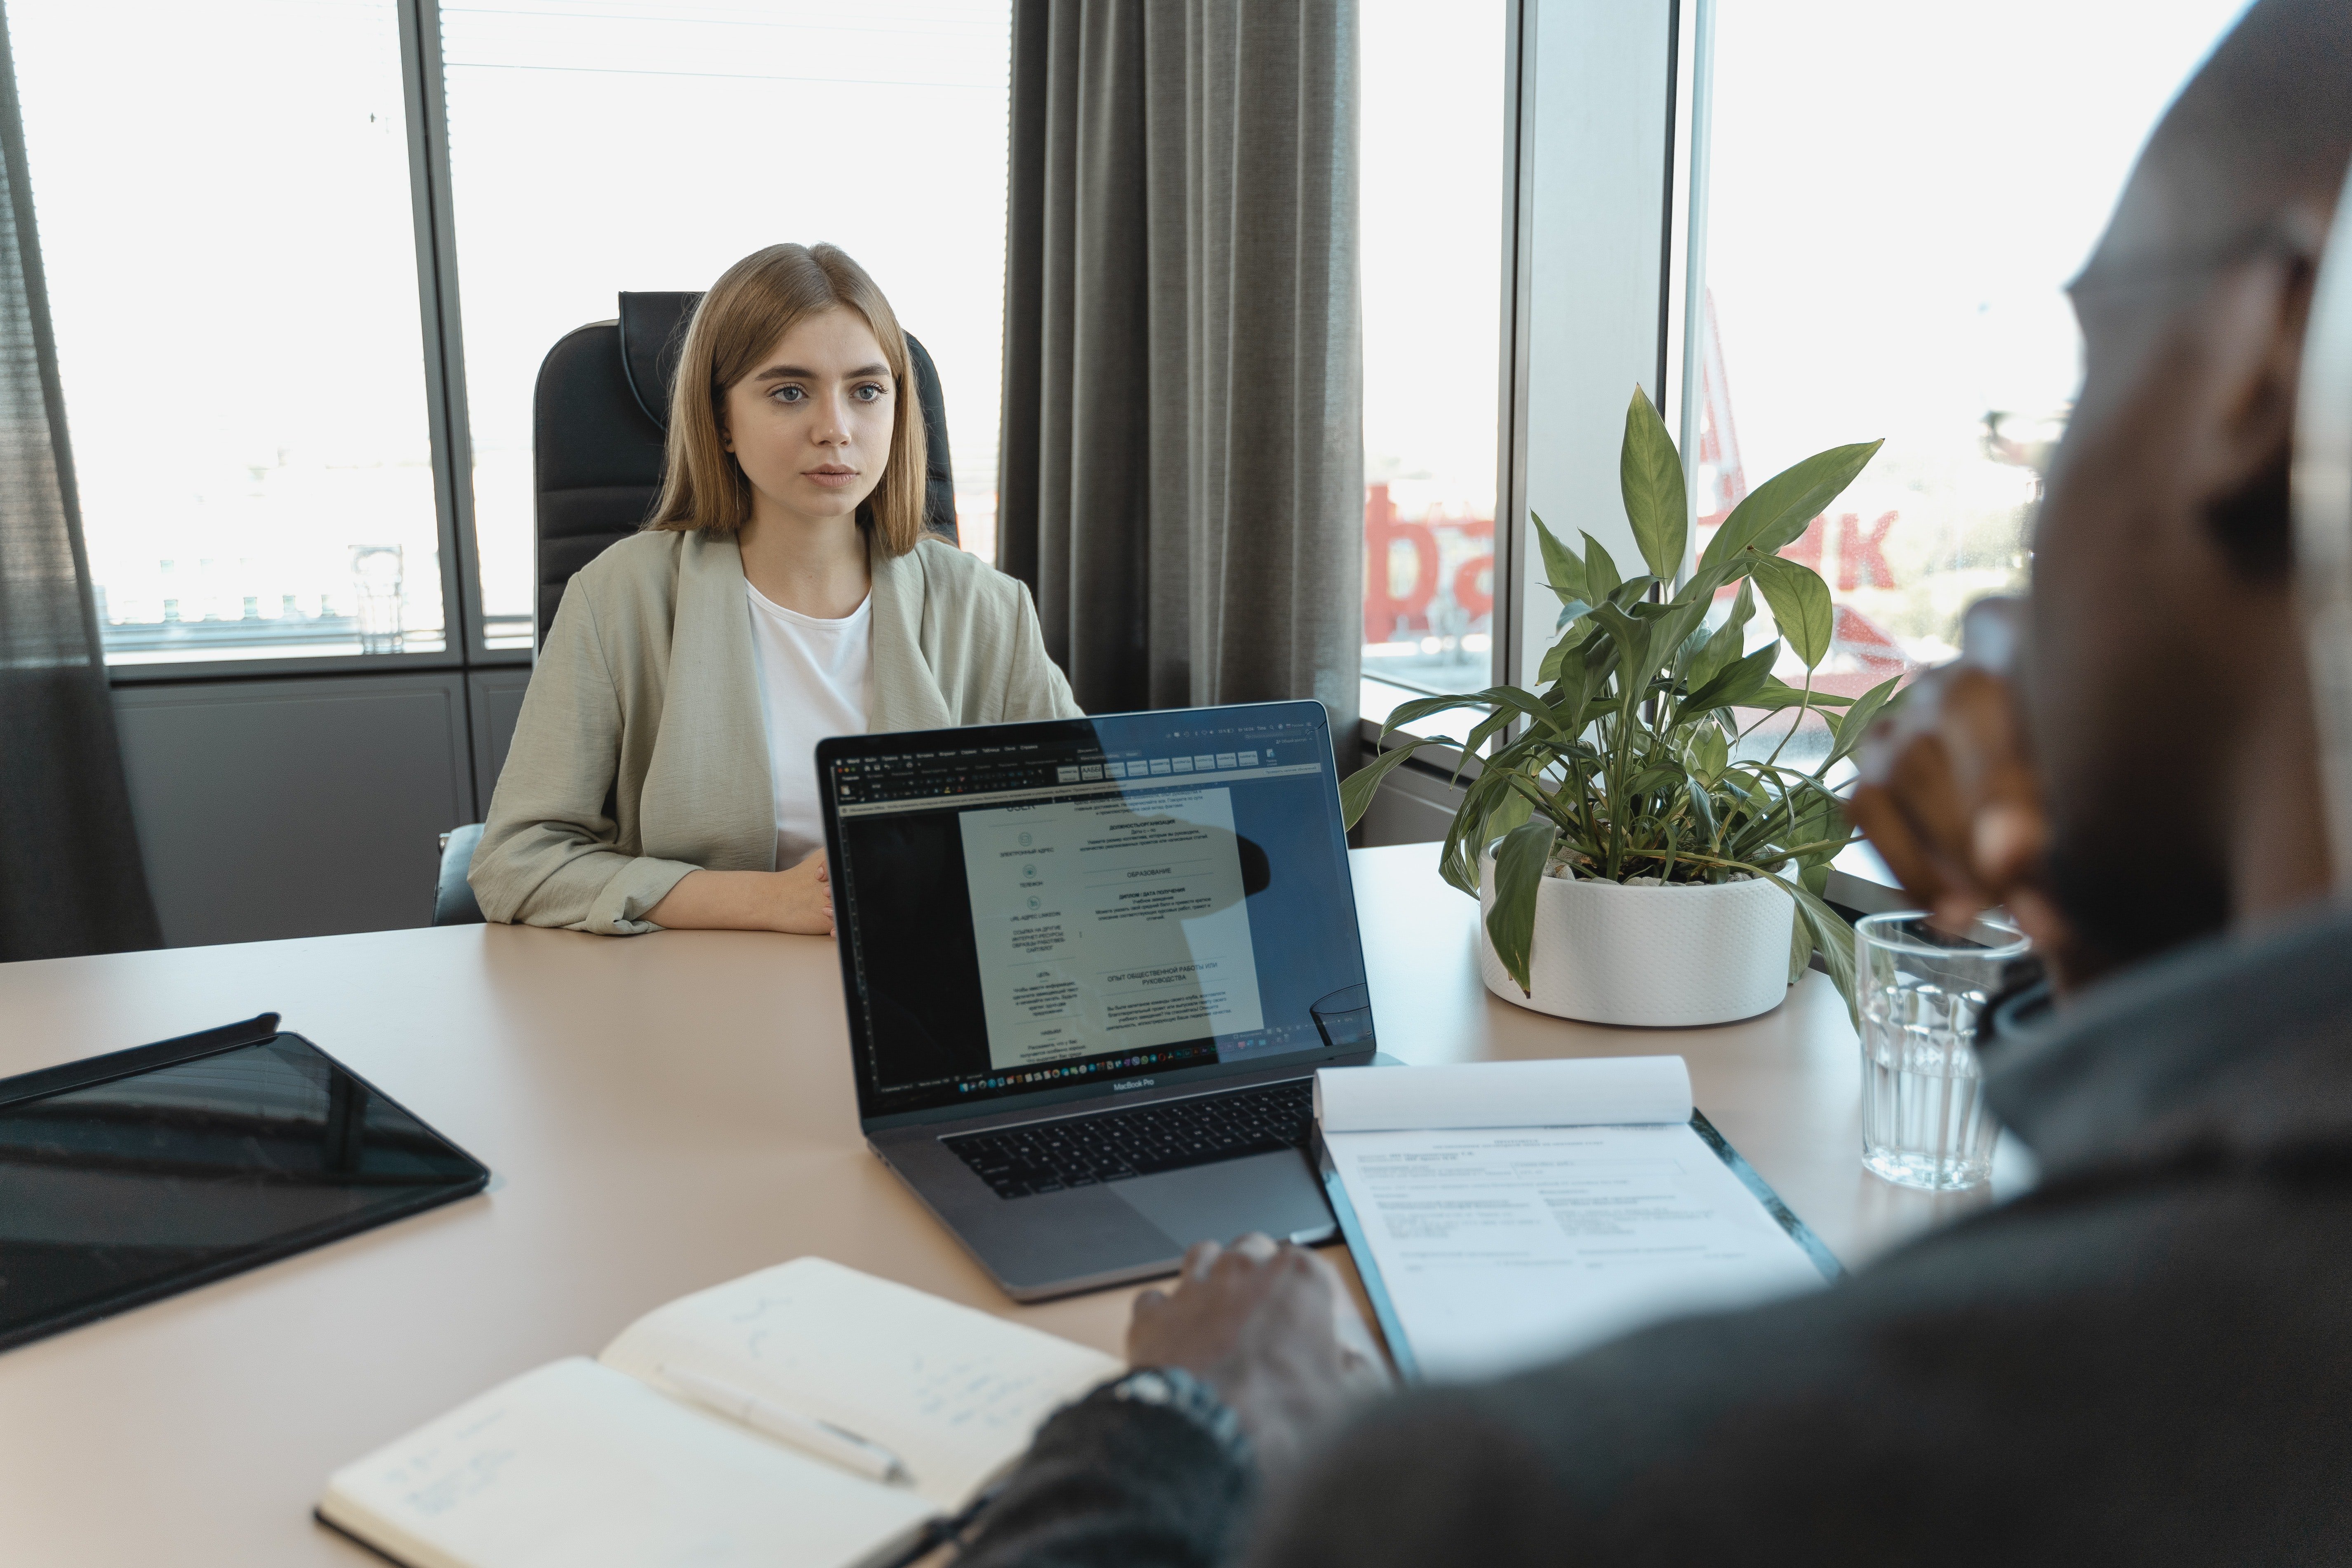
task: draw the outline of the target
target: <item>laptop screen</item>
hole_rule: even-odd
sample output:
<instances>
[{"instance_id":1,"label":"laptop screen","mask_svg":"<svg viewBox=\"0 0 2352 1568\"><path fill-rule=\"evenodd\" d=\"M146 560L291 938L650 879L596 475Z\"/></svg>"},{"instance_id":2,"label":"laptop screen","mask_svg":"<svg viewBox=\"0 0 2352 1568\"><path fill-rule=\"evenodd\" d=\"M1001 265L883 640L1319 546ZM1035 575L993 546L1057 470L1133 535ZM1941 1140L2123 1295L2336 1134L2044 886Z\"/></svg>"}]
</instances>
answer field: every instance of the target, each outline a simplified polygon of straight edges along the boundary
<instances>
[{"instance_id":1,"label":"laptop screen","mask_svg":"<svg viewBox=\"0 0 2352 1568\"><path fill-rule=\"evenodd\" d=\"M1327 720L1319 704L1302 701L824 741L818 749L862 1117L981 1108L1012 1095L1099 1092L1371 1047L1370 1020Z\"/></svg>"}]
</instances>

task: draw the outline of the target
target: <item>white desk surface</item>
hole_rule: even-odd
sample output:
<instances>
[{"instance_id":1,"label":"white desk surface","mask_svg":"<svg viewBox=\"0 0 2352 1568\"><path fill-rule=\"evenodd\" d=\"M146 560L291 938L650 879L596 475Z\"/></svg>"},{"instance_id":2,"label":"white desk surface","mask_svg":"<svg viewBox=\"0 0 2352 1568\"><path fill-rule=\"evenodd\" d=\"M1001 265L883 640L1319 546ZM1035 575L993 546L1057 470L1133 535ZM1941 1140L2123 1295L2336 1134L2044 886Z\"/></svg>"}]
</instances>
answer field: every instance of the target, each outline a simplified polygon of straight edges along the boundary
<instances>
[{"instance_id":1,"label":"white desk surface","mask_svg":"<svg viewBox=\"0 0 2352 1568\"><path fill-rule=\"evenodd\" d=\"M830 942L775 934L678 932L620 939L503 927L463 926L0 965L0 1077L273 1011L488 1164L497 1175L488 1194L0 1355L0 1557L13 1564L359 1564L377 1560L312 1522L309 1513L328 1472L504 1378L565 1353L593 1352L636 1316L680 1294L812 1252L1118 1352L1131 1289L1023 1308L1005 1300L862 1143L856 1121L837 963ZM1661 1031L1573 1025L1511 1006L1483 991L1473 962L1476 906L1436 879L1434 845L1356 851L1354 870L1381 1047L1405 1061L1679 1052L1688 1058L1697 1105L1849 1265L1982 1196L1936 1198L1884 1185L1859 1168L1857 1047L1834 991L1812 973L1769 1016L1718 1029Z\"/></svg>"}]
</instances>

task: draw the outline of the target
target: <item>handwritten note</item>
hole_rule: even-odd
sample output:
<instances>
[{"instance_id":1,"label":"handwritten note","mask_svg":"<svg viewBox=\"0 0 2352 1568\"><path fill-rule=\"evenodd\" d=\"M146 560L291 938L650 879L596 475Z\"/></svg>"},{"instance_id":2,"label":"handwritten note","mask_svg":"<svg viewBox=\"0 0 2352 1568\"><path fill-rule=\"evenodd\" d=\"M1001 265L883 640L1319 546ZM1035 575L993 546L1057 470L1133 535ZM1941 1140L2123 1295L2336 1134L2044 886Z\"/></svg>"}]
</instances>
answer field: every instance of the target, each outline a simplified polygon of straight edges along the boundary
<instances>
[{"instance_id":1,"label":"handwritten note","mask_svg":"<svg viewBox=\"0 0 2352 1568\"><path fill-rule=\"evenodd\" d=\"M943 1510L958 1508L1020 1455L1034 1430L1053 1411L1122 1369L1113 1357L813 1257L803 1258L673 1302L640 1320L604 1352L603 1363L659 1387L663 1364L690 1369L880 1443L903 1459L919 1493Z\"/></svg>"}]
</instances>

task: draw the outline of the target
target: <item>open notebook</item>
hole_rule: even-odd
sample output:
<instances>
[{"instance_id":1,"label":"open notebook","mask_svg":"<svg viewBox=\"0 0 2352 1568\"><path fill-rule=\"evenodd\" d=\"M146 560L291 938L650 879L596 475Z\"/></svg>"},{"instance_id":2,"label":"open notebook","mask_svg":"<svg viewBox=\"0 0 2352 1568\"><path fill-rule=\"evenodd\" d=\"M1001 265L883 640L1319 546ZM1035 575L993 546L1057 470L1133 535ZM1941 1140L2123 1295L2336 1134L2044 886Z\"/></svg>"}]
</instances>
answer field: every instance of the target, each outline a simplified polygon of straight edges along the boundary
<instances>
[{"instance_id":1,"label":"open notebook","mask_svg":"<svg viewBox=\"0 0 2352 1568\"><path fill-rule=\"evenodd\" d=\"M1667 1316L1738 1306L1818 1285L1839 1270L1833 1258L1693 1108L1686 1068L1679 1056L1499 1062L1443 1067L1324 1068L1316 1075L1315 1106L1327 1191L1400 1371L1408 1377L1451 1380L1500 1373L1573 1352Z\"/></svg>"},{"instance_id":2,"label":"open notebook","mask_svg":"<svg viewBox=\"0 0 2352 1568\"><path fill-rule=\"evenodd\" d=\"M840 1568L888 1562L924 1543L935 1521L961 1513L1016 1462L1048 1414L1122 1369L1110 1356L815 1258L804 1258L674 1301L632 1324L596 1359L562 1360L515 1378L333 1475L318 1510L321 1519L412 1568L638 1568L684 1563L701 1568ZM899 1463L890 1480L747 1425L778 1411L851 1434ZM733 1420L710 1402L719 1388L764 1401L762 1415Z\"/></svg>"}]
</instances>

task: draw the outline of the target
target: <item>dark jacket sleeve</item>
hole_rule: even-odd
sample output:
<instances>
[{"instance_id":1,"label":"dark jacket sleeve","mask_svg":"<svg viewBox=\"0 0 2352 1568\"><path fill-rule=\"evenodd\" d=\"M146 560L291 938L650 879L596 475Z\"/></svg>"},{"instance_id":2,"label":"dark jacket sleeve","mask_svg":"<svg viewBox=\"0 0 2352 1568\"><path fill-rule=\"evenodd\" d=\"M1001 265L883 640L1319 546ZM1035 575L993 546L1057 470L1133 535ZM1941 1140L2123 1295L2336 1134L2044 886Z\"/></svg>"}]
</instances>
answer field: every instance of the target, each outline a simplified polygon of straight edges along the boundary
<instances>
[{"instance_id":1,"label":"dark jacket sleeve","mask_svg":"<svg viewBox=\"0 0 2352 1568\"><path fill-rule=\"evenodd\" d=\"M1028 1456L984 1510L958 1561L971 1568L1215 1568L1236 1552L1255 1493L1255 1479L1209 1432L1176 1410L1096 1398L1064 1409L1041 1429Z\"/></svg>"},{"instance_id":2,"label":"dark jacket sleeve","mask_svg":"<svg viewBox=\"0 0 2352 1568\"><path fill-rule=\"evenodd\" d=\"M1475 1397L1419 1394L1372 1409L1322 1451L1297 1480L1275 1489L1241 1557L1253 1568L1359 1568L1456 1563L1532 1563L1559 1561L1563 1546L1549 1468L1540 1454L1484 1412Z\"/></svg>"}]
</instances>

